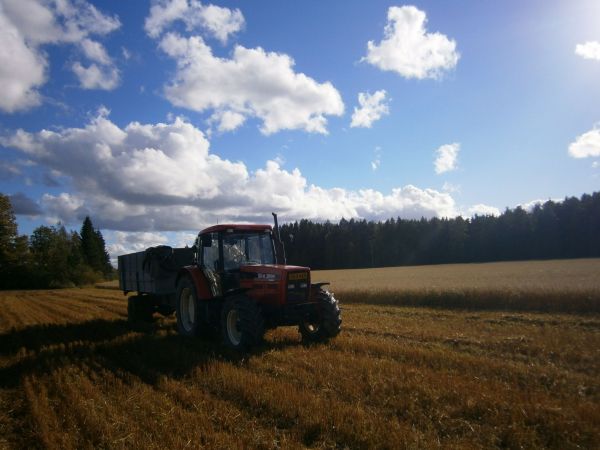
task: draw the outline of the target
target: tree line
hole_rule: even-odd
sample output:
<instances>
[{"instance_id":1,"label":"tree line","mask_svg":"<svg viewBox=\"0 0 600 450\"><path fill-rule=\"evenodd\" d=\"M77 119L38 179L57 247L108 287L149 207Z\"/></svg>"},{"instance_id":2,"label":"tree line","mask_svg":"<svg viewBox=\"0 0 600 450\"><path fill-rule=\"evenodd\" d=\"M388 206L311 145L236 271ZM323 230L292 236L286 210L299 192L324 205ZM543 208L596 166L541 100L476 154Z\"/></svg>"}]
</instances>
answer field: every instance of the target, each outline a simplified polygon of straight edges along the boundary
<instances>
[{"instance_id":1,"label":"tree line","mask_svg":"<svg viewBox=\"0 0 600 450\"><path fill-rule=\"evenodd\" d=\"M100 280L110 278L114 271L111 265L103 236L99 230L95 229L90 218L86 217L82 225L80 233L73 231L67 231L63 225L37 227L30 236L19 235L14 213L8 196L0 194L0 289L37 288L51 288L90 284Z\"/></svg>"},{"instance_id":2,"label":"tree line","mask_svg":"<svg viewBox=\"0 0 600 450\"><path fill-rule=\"evenodd\" d=\"M530 212L520 207L506 210L498 216L484 215L466 219L460 216L452 219L440 218L413 220L394 218L381 222L361 220L342 220L338 223L321 223L305 220L281 226L281 233L286 249L288 262L317 269L359 268L410 265L541 259L600 257L600 191L580 198L571 197L559 202L549 201L535 206Z\"/></svg>"}]
</instances>

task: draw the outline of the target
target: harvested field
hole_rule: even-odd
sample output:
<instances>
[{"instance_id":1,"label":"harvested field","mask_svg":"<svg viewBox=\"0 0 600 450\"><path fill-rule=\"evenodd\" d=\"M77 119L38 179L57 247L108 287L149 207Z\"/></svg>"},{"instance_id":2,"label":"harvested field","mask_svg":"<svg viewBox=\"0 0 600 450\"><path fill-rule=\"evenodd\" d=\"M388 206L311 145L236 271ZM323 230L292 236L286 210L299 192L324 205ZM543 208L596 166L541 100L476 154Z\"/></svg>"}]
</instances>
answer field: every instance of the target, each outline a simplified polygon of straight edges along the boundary
<instances>
[{"instance_id":1,"label":"harvested field","mask_svg":"<svg viewBox=\"0 0 600 450\"><path fill-rule=\"evenodd\" d=\"M597 448L600 444L600 315L589 313L584 315L495 311L467 311L343 303L343 333L327 345L302 346L295 328L282 328L267 334L265 344L245 359L226 351L216 342L177 336L173 319L160 318L143 328L131 329L126 321L126 301L119 291L92 289L0 293L0 447L15 448L426 448L438 447L483 448Z\"/></svg>"}]
</instances>

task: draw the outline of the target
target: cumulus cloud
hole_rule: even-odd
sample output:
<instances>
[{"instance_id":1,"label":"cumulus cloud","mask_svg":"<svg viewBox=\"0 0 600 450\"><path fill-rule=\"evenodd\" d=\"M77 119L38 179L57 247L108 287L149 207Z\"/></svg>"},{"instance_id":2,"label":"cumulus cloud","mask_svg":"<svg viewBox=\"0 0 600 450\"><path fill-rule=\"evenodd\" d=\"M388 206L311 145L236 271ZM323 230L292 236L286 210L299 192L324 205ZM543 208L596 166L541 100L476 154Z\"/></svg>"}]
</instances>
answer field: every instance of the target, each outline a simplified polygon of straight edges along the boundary
<instances>
[{"instance_id":1,"label":"cumulus cloud","mask_svg":"<svg viewBox=\"0 0 600 450\"><path fill-rule=\"evenodd\" d=\"M20 167L17 164L6 161L0 161L0 177L5 180L9 180L21 176L22 172Z\"/></svg>"},{"instance_id":2,"label":"cumulus cloud","mask_svg":"<svg viewBox=\"0 0 600 450\"><path fill-rule=\"evenodd\" d=\"M519 204L517 206L529 212L533 211L534 208L539 205L540 206L544 205L546 202L551 201L555 203L559 203L563 200L559 198L549 198L547 199L536 199L525 203Z\"/></svg>"},{"instance_id":3,"label":"cumulus cloud","mask_svg":"<svg viewBox=\"0 0 600 450\"><path fill-rule=\"evenodd\" d=\"M35 201L28 197L22 192L18 192L9 196L10 201L14 212L17 215L35 216L40 215L42 211L39 205Z\"/></svg>"},{"instance_id":4,"label":"cumulus cloud","mask_svg":"<svg viewBox=\"0 0 600 450\"><path fill-rule=\"evenodd\" d=\"M245 122L246 118L243 114L237 112L231 111L219 111L214 113L208 121L210 124L217 123L218 131L223 132L233 131L239 127Z\"/></svg>"},{"instance_id":5,"label":"cumulus cloud","mask_svg":"<svg viewBox=\"0 0 600 450\"><path fill-rule=\"evenodd\" d=\"M30 108L39 104L41 100L37 88L43 84L46 78L45 73L47 65L46 59L32 46L28 45L20 31L6 16L0 3L0 84L3 92L0 96L0 109L9 113Z\"/></svg>"},{"instance_id":6,"label":"cumulus cloud","mask_svg":"<svg viewBox=\"0 0 600 450\"><path fill-rule=\"evenodd\" d=\"M586 59L600 60L600 42L596 41L589 41L582 44L577 44L575 48L575 53L580 56Z\"/></svg>"},{"instance_id":7,"label":"cumulus cloud","mask_svg":"<svg viewBox=\"0 0 600 450\"><path fill-rule=\"evenodd\" d=\"M111 256L111 262L116 268L117 264L117 258L119 255L142 251L146 250L147 248L162 245L169 245L173 247L181 248L186 246L191 247L194 243L197 236L197 232L193 233L183 232L130 232L106 230L102 234L107 244L107 250Z\"/></svg>"},{"instance_id":8,"label":"cumulus cloud","mask_svg":"<svg viewBox=\"0 0 600 450\"><path fill-rule=\"evenodd\" d=\"M119 85L120 77L118 69L111 64L107 66L100 65L93 63L86 67L79 62L75 62L72 66L73 73L79 78L80 86L84 89L96 89L111 90L115 88Z\"/></svg>"},{"instance_id":9,"label":"cumulus cloud","mask_svg":"<svg viewBox=\"0 0 600 450\"><path fill-rule=\"evenodd\" d=\"M231 9L210 4L204 5L196 0L159 0L154 3L150 10L150 14L145 20L145 30L150 37L156 38L175 21L181 21L185 23L187 31L191 31L199 29L204 31L224 44L228 41L229 36L241 30L245 23L243 15L239 9Z\"/></svg>"},{"instance_id":10,"label":"cumulus cloud","mask_svg":"<svg viewBox=\"0 0 600 450\"><path fill-rule=\"evenodd\" d=\"M440 146L435 152L436 156L434 163L435 172L439 174L454 170L457 168L458 154L460 150L460 143L453 143Z\"/></svg>"},{"instance_id":11,"label":"cumulus cloud","mask_svg":"<svg viewBox=\"0 0 600 450\"><path fill-rule=\"evenodd\" d=\"M461 186L459 185L447 182L444 182L442 189L443 191L451 193L460 193L461 191Z\"/></svg>"},{"instance_id":12,"label":"cumulus cloud","mask_svg":"<svg viewBox=\"0 0 600 450\"><path fill-rule=\"evenodd\" d=\"M571 157L577 158L596 157L600 156L600 128L595 127L595 128L577 137L574 142L569 145L568 152Z\"/></svg>"},{"instance_id":13,"label":"cumulus cloud","mask_svg":"<svg viewBox=\"0 0 600 450\"><path fill-rule=\"evenodd\" d=\"M38 90L47 80L48 56L40 47L50 44L78 44L88 57L97 58L108 57L102 54L99 44L89 39L89 35L105 35L120 27L119 19L101 13L92 5L84 1L72 2L68 0L53 2L38 0L3 0L0 6L0 80L3 90L0 100L0 109L9 113L30 108L40 104L42 99Z\"/></svg>"},{"instance_id":14,"label":"cumulus cloud","mask_svg":"<svg viewBox=\"0 0 600 450\"><path fill-rule=\"evenodd\" d=\"M362 127L371 128L372 124L383 116L389 114L389 105L386 101L386 90L378 90L373 94L360 92L358 96L359 107L355 107L351 120L351 127Z\"/></svg>"},{"instance_id":15,"label":"cumulus cloud","mask_svg":"<svg viewBox=\"0 0 600 450\"><path fill-rule=\"evenodd\" d=\"M122 128L111 121L104 110L83 128L66 128L54 131L47 130L31 133L20 130L0 140L0 144L18 149L45 168L59 172L69 180L75 190L57 195L45 194L40 203L51 218L66 223L79 223L87 214L92 214L97 225L105 229L125 231L170 231L197 230L220 221L253 222L270 222L270 211L277 211L287 220L306 218L316 220L338 220L342 218L384 219L397 216L411 218L457 215L456 205L451 195L431 189L423 189L410 185L393 189L387 194L370 189L350 190L339 188L326 189L309 183L299 169L285 170L276 161L267 161L263 167L251 173L243 163L228 161L209 151L209 143L204 134L190 123L178 118L169 123L145 124L132 122Z\"/></svg>"},{"instance_id":16,"label":"cumulus cloud","mask_svg":"<svg viewBox=\"0 0 600 450\"><path fill-rule=\"evenodd\" d=\"M378 45L373 41L368 42L367 55L362 59L382 70L395 72L406 78L415 78L419 79L432 78L439 78L443 71L453 69L456 65L460 56L456 49L456 42L437 32L433 33L428 33L425 26L427 21L426 13L413 6L403 6L401 7L389 7L387 15L387 23L384 30L384 38Z\"/></svg>"},{"instance_id":17,"label":"cumulus cloud","mask_svg":"<svg viewBox=\"0 0 600 450\"><path fill-rule=\"evenodd\" d=\"M170 32L160 42L160 48L177 62L177 72L173 81L165 87L165 95L174 105L197 111L213 110L233 112L239 126L241 118L256 117L262 120L261 132L268 135L283 129L302 129L309 132L326 133L327 115L343 115L344 107L340 94L330 82L320 83L302 73L297 73L293 71L294 61L288 55L265 51L261 48L249 49L239 45L234 48L231 59L216 57L200 36L185 38Z\"/></svg>"},{"instance_id":18,"label":"cumulus cloud","mask_svg":"<svg viewBox=\"0 0 600 450\"><path fill-rule=\"evenodd\" d=\"M472 206L467 209L463 216L469 217L480 216L500 216L500 210L495 207L483 204L477 204Z\"/></svg>"}]
</instances>

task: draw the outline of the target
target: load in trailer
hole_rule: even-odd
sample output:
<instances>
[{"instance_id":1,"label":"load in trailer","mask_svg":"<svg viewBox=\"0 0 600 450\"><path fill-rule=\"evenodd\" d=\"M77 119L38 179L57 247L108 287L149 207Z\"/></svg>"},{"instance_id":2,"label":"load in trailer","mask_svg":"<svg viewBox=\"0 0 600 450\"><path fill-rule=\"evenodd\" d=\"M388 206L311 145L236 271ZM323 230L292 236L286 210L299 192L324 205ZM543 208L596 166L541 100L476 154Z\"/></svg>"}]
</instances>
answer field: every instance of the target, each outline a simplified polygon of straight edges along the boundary
<instances>
[{"instance_id":1,"label":"load in trailer","mask_svg":"<svg viewBox=\"0 0 600 450\"><path fill-rule=\"evenodd\" d=\"M275 213L275 232L270 225L250 225L228 224L212 226L200 232L193 248L152 247L145 251L119 256L119 284L124 293L137 292L128 299L128 317L130 321L150 320L155 312L165 315L176 313L178 332L187 336L213 335L219 332L226 346L239 350L246 350L261 341L265 330L279 326L297 325L304 341L319 342L335 337L340 331L341 317L338 303L332 294L322 287L329 283L311 283L310 268L286 264L284 247L280 239Z\"/></svg>"}]
</instances>

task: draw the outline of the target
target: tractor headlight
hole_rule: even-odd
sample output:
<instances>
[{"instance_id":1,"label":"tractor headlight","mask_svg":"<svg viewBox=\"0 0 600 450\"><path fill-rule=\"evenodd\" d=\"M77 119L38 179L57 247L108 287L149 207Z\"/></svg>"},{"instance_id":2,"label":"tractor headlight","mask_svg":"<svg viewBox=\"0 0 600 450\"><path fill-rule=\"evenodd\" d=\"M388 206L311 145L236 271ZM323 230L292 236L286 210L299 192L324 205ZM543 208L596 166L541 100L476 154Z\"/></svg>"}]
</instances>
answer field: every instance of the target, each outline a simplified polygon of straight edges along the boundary
<instances>
[{"instance_id":1,"label":"tractor headlight","mask_svg":"<svg viewBox=\"0 0 600 450\"><path fill-rule=\"evenodd\" d=\"M289 290L293 290L294 289L294 285L295 284L292 283L288 284L288 288Z\"/></svg>"}]
</instances>

